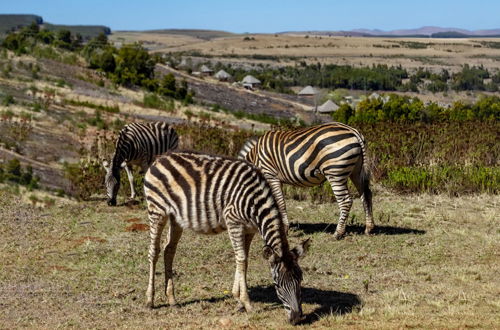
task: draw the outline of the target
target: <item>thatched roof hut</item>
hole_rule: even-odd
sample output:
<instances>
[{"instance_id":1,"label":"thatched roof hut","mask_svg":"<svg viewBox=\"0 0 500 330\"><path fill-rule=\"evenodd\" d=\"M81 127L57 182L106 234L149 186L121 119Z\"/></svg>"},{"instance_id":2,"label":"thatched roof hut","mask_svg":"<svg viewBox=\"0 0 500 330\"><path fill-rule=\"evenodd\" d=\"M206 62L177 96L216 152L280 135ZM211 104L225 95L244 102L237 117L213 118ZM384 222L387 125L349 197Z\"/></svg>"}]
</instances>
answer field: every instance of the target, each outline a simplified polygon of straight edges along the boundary
<instances>
[{"instance_id":1,"label":"thatched roof hut","mask_svg":"<svg viewBox=\"0 0 500 330\"><path fill-rule=\"evenodd\" d=\"M317 91L311 86L307 86L301 90L298 94L300 96L312 96L317 94Z\"/></svg>"},{"instance_id":2,"label":"thatched roof hut","mask_svg":"<svg viewBox=\"0 0 500 330\"><path fill-rule=\"evenodd\" d=\"M207 66L206 65L202 65L200 69L200 72L205 75L211 75L213 72L214 71Z\"/></svg>"},{"instance_id":3,"label":"thatched roof hut","mask_svg":"<svg viewBox=\"0 0 500 330\"><path fill-rule=\"evenodd\" d=\"M213 76L217 79L221 81L226 81L231 79L233 77L230 74L223 70L220 70Z\"/></svg>"},{"instance_id":4,"label":"thatched roof hut","mask_svg":"<svg viewBox=\"0 0 500 330\"><path fill-rule=\"evenodd\" d=\"M332 101L331 100L327 100L325 103L318 107L317 111L320 113L329 113L337 111L339 108L339 106Z\"/></svg>"},{"instance_id":5,"label":"thatched roof hut","mask_svg":"<svg viewBox=\"0 0 500 330\"><path fill-rule=\"evenodd\" d=\"M245 88L252 89L255 87L260 85L261 83L261 81L254 77L250 75L248 75L244 77L244 78L241 82Z\"/></svg>"}]
</instances>

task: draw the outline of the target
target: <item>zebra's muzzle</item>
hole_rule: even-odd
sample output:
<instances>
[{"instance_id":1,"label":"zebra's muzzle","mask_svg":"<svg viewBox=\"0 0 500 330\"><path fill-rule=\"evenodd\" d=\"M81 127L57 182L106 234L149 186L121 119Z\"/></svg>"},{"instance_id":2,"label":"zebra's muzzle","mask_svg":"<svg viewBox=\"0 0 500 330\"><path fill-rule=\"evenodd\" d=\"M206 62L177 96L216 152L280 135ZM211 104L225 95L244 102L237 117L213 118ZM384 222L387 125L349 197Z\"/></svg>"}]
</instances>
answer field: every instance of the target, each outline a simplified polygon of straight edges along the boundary
<instances>
[{"instance_id":1,"label":"zebra's muzzle","mask_svg":"<svg viewBox=\"0 0 500 330\"><path fill-rule=\"evenodd\" d=\"M295 325L302 321L305 318L302 312L303 311L296 311L298 312L292 311L289 315L289 323L293 325Z\"/></svg>"}]
</instances>

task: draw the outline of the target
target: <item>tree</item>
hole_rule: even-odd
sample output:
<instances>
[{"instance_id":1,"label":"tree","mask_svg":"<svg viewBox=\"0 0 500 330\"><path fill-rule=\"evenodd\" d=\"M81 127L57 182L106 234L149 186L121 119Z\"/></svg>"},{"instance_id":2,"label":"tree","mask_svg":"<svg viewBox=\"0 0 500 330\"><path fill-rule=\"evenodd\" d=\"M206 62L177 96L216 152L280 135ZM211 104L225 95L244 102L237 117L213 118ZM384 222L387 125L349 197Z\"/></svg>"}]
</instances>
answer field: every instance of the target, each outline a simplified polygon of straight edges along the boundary
<instances>
[{"instance_id":1,"label":"tree","mask_svg":"<svg viewBox=\"0 0 500 330\"><path fill-rule=\"evenodd\" d=\"M352 108L349 104L345 103L341 104L338 110L332 113L332 120L344 123L349 123L349 119L354 115L354 112Z\"/></svg>"},{"instance_id":2,"label":"tree","mask_svg":"<svg viewBox=\"0 0 500 330\"><path fill-rule=\"evenodd\" d=\"M171 73L167 73L169 74L164 75L161 82L159 91L162 95L170 97L174 97L176 94L176 81L175 76Z\"/></svg>"},{"instance_id":3,"label":"tree","mask_svg":"<svg viewBox=\"0 0 500 330\"><path fill-rule=\"evenodd\" d=\"M153 79L154 67L154 62L147 51L138 43L128 45L124 45L118 52L116 60L116 67L114 75L114 79L117 83L125 85L134 85L141 86L143 81L149 79Z\"/></svg>"},{"instance_id":4,"label":"tree","mask_svg":"<svg viewBox=\"0 0 500 330\"><path fill-rule=\"evenodd\" d=\"M57 32L56 36L56 40L55 44L57 47L69 50L72 50L72 42L71 33L69 30L63 29Z\"/></svg>"}]
</instances>

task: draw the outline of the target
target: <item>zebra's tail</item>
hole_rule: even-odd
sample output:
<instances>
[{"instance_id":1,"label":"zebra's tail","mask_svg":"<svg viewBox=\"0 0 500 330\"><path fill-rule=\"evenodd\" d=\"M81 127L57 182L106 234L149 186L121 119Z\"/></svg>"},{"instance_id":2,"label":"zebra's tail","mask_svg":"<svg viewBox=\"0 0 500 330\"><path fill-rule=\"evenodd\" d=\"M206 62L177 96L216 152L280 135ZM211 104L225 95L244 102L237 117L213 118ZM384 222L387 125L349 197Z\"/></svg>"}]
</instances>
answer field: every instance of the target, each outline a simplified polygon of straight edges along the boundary
<instances>
[{"instance_id":1,"label":"zebra's tail","mask_svg":"<svg viewBox=\"0 0 500 330\"><path fill-rule=\"evenodd\" d=\"M372 193L370 187L371 172L370 167L368 163L368 159L367 154L365 141L363 136L358 132L358 138L361 146L362 152L362 165L360 173L360 179L362 194L368 208L370 215L372 212Z\"/></svg>"}]
</instances>

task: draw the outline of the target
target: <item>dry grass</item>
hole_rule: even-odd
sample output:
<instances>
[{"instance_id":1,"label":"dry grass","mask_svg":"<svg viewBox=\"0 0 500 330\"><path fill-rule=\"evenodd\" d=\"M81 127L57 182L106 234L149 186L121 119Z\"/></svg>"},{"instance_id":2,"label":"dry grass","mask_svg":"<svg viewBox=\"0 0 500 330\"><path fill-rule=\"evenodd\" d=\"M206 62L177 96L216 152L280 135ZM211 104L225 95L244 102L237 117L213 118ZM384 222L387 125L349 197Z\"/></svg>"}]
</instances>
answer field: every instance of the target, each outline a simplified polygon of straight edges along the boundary
<instances>
[{"instance_id":1,"label":"dry grass","mask_svg":"<svg viewBox=\"0 0 500 330\"><path fill-rule=\"evenodd\" d=\"M213 56L234 55L246 56L259 55L294 57L315 63L361 66L370 66L374 64L381 64L400 65L408 69L415 69L419 67L425 67L439 71L444 67L452 71L458 70L462 64L477 65L483 65L489 69L497 70L500 56L500 50L482 46L481 42L486 40L496 42L500 39L443 39L421 38L376 38L325 36L285 35L259 34L240 35L213 39L205 41L189 36L158 34L147 32L139 32L133 33L117 32L112 35L111 39L132 42L139 40L147 41L154 51L161 52L196 51ZM427 48L418 49L410 48L404 44L409 42L427 44ZM275 61L255 61L250 58L250 62L262 62L274 65ZM287 63L285 58L280 64ZM230 61L238 61L231 57ZM246 37L254 40L244 40ZM244 60L248 63L249 59Z\"/></svg>"},{"instance_id":2,"label":"dry grass","mask_svg":"<svg viewBox=\"0 0 500 330\"><path fill-rule=\"evenodd\" d=\"M149 49L155 50L167 47L181 47L188 44L190 45L203 42L205 40L190 36L169 34L148 32L115 32L109 36L110 41L117 43L130 43L139 42Z\"/></svg>"},{"instance_id":3,"label":"dry grass","mask_svg":"<svg viewBox=\"0 0 500 330\"><path fill-rule=\"evenodd\" d=\"M230 294L234 266L231 246L226 233L215 236L199 236L187 231L181 240L174 266L176 274L176 290L180 308L167 307L162 292L162 267L159 266L157 308L149 311L144 306L148 269L147 257L148 233L142 230L146 222L146 211L134 203L115 208L107 207L103 200L85 203L58 200L55 206L39 209L26 204L14 193L4 189L0 192L0 292L0 328L36 327L41 328L69 327L84 328L199 328L203 327L250 328L287 328L284 312L275 295L268 268L260 256L262 241L257 237L252 247L249 271L249 287L255 310L251 315L233 312L236 305ZM359 201L355 202L347 237L339 242L331 238L338 213L336 205L287 201L291 220L298 223L291 229L291 240L294 244L304 237L311 237L314 245L301 263L304 273L304 311L307 315L306 325L322 328L399 328L406 327L429 328L498 328L500 324L500 285L498 264L500 247L498 211L500 204L500 196L477 196L457 198L424 195L404 197L378 191L375 195L375 218L379 226L372 237L361 235L363 218Z\"/></svg>"}]
</instances>

